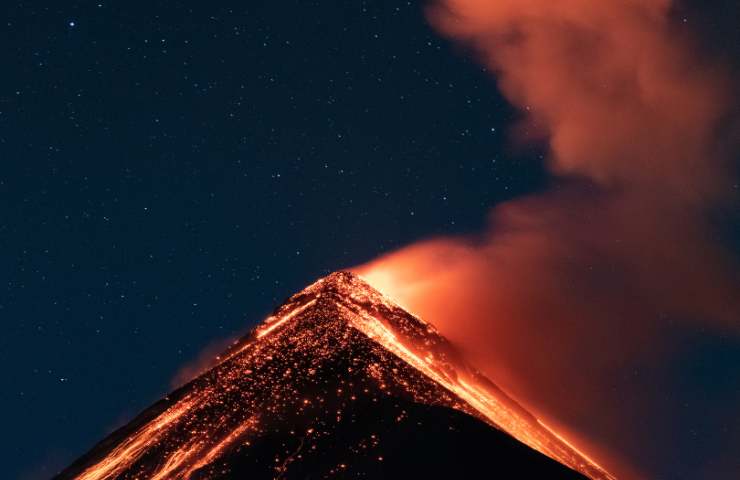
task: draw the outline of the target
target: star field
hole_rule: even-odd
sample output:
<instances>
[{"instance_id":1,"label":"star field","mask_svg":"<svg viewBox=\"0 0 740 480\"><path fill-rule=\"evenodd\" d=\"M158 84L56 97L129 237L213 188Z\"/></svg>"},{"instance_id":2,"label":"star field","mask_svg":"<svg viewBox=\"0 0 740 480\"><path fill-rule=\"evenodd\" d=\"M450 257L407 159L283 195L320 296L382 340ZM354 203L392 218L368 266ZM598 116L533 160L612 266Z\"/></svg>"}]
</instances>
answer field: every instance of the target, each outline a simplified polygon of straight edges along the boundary
<instances>
[{"instance_id":1,"label":"star field","mask_svg":"<svg viewBox=\"0 0 740 480\"><path fill-rule=\"evenodd\" d=\"M7 321L2 346L5 406L19 414L11 427L14 439L12 472L40 472L42 478L167 390L177 370L210 344L246 331L287 296L317 277L427 235L472 231L481 226L490 204L536 188L544 181L536 153L513 152L505 128L516 115L497 93L489 75L463 52L454 49L426 26L418 4L403 3L391 8L369 2L351 5L323 2L201 4L197 2L156 2L144 7L107 2L64 5L26 2L7 6L2 29L6 70L0 83L0 183L2 222L0 226L0 313Z\"/></svg>"}]
</instances>

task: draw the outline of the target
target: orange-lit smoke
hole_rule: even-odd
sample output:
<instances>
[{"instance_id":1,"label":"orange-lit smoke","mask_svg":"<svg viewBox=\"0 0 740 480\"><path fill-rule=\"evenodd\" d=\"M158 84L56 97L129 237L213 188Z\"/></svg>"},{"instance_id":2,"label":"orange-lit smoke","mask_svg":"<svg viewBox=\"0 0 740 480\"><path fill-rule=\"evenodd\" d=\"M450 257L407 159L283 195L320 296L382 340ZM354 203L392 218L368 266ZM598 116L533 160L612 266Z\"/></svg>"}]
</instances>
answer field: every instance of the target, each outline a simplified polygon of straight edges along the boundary
<instances>
[{"instance_id":1,"label":"orange-lit smoke","mask_svg":"<svg viewBox=\"0 0 740 480\"><path fill-rule=\"evenodd\" d=\"M546 192L497 206L491 213L488 230L475 238L441 238L415 244L356 269L369 282L439 328L444 335L466 348L490 377L547 418L564 425L590 444L590 451L621 478L635 478L635 470L649 470L642 459L654 439L640 437L645 429L670 431L664 416L655 415L664 399L658 372L675 347L672 329L700 322L702 327L737 334L740 324L738 264L718 243L706 219L709 210L729 200L732 189L730 160L718 131L726 124L731 97L725 71L700 59L669 23L670 0L445 0L429 9L429 19L438 30L470 47L497 76L502 93L527 116L519 131L547 141L549 166L558 186Z\"/></svg>"}]
</instances>

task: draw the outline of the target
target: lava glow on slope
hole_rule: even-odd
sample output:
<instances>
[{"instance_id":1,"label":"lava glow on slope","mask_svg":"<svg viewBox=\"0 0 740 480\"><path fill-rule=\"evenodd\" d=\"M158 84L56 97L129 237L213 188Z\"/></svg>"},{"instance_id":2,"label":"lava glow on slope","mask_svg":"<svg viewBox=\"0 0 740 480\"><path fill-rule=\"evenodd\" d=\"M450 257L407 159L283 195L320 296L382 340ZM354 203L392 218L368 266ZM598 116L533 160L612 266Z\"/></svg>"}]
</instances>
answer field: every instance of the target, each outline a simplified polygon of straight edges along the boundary
<instances>
[{"instance_id":1,"label":"lava glow on slope","mask_svg":"<svg viewBox=\"0 0 740 480\"><path fill-rule=\"evenodd\" d=\"M320 280L289 299L266 322L224 354L221 362L149 409L122 430L115 432L56 478L62 479L101 480L124 478L171 479L207 479L228 477L226 457L237 452L250 452L251 443L288 425L293 442L275 451L273 476L282 477L292 464L321 453L322 439L329 439L353 403L364 401L371 403L385 397L406 398L414 402L458 409L506 432L528 446L593 479L614 479L611 475L521 407L485 377L466 364L452 346L430 325L406 312L352 273L338 272ZM376 448L381 441L373 434L352 452ZM328 473L348 468L344 462Z\"/></svg>"}]
</instances>

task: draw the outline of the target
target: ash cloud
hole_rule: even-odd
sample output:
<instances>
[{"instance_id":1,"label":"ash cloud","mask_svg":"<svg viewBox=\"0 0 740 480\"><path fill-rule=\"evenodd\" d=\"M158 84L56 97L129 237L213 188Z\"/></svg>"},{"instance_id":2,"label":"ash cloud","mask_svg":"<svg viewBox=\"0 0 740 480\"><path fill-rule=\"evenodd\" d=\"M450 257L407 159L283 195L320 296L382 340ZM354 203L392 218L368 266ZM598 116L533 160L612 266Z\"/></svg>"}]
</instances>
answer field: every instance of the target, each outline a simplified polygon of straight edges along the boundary
<instances>
[{"instance_id":1,"label":"ash cloud","mask_svg":"<svg viewBox=\"0 0 740 480\"><path fill-rule=\"evenodd\" d=\"M487 230L475 237L437 238L415 244L356 269L362 276L441 329L443 334L465 348L489 376L543 416L558 425L623 479L678 474L665 459L681 455L677 436L690 435L676 426L685 420L681 376L670 369L697 336L729 338L740 347L740 279L737 256L724 247L710 218L715 209L737 207L734 156L737 144L732 78L722 66L706 60L670 21L672 4L669 0L447 0L433 4L428 13L431 23L443 34L465 45L496 75L502 93L525 114L524 127L515 131L537 131L538 137L524 140L546 143L549 153L548 167L556 181L553 189L494 207ZM710 473L720 479L738 465L717 466L707 454L680 468L687 479ZM702 447L740 439L725 427L726 434L702 443ZM707 402L730 413L728 395Z\"/></svg>"}]
</instances>

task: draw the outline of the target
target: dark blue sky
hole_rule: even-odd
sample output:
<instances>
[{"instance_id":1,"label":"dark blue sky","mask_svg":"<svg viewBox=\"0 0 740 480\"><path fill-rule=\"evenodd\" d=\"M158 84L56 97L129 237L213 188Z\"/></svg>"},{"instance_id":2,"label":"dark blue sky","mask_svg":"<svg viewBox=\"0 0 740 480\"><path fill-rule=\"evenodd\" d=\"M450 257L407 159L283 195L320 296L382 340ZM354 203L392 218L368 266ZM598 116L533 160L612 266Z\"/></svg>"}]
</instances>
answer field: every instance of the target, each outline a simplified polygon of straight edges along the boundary
<instances>
[{"instance_id":1,"label":"dark blue sky","mask_svg":"<svg viewBox=\"0 0 740 480\"><path fill-rule=\"evenodd\" d=\"M490 73L428 28L417 2L195 1L101 2L4 1L1 20L0 137L0 358L4 386L0 393L7 439L13 439L4 461L8 478L29 475L48 476L163 394L180 367L213 342L242 333L268 314L282 299L318 277L429 235L477 231L492 204L543 188L547 181L538 152L513 148L506 131L517 115L498 93ZM723 18L738 8L717 3L717 7L686 10L711 47L733 56L737 47L737 25ZM721 351L735 362L735 344Z\"/></svg>"}]
</instances>

